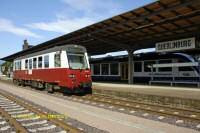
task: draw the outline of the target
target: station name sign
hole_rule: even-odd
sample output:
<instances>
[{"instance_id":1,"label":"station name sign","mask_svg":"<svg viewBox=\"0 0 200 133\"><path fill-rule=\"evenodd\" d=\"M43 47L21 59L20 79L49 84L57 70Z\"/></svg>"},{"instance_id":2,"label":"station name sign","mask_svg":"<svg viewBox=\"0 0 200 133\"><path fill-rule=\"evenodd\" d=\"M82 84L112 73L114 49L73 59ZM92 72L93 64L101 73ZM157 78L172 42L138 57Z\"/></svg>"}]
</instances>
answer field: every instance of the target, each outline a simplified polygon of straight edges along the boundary
<instances>
[{"instance_id":1,"label":"station name sign","mask_svg":"<svg viewBox=\"0 0 200 133\"><path fill-rule=\"evenodd\" d=\"M156 43L156 52L165 52L176 51L183 50L194 49L195 47L195 38L193 37L194 38L189 38L185 39L175 40L171 41L163 42Z\"/></svg>"}]
</instances>

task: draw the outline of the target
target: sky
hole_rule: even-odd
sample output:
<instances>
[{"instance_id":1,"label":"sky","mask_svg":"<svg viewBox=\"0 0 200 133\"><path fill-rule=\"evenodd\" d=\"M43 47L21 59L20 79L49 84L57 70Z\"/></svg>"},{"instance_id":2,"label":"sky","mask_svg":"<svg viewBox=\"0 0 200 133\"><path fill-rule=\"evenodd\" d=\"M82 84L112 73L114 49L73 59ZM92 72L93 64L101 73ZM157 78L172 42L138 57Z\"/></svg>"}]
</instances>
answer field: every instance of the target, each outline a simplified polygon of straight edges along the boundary
<instances>
[{"instance_id":1,"label":"sky","mask_svg":"<svg viewBox=\"0 0 200 133\"><path fill-rule=\"evenodd\" d=\"M111 17L117 15L153 2L155 0L0 0L0 58L4 57L22 50L23 39L27 39L30 45L36 45L54 38L71 32L92 24Z\"/></svg>"}]
</instances>

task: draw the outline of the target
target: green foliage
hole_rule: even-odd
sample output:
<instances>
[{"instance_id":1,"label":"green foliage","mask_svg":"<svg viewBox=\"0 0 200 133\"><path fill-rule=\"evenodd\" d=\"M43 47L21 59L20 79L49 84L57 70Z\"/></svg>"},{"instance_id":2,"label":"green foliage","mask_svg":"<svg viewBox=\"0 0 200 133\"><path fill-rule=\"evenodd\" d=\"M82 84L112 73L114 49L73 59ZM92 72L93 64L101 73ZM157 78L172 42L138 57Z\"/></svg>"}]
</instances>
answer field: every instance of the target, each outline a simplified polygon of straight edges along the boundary
<instances>
[{"instance_id":1,"label":"green foliage","mask_svg":"<svg viewBox=\"0 0 200 133\"><path fill-rule=\"evenodd\" d=\"M4 62L4 63L0 65L2 73L5 75L7 75L10 69L11 70L12 70L12 66L13 66L12 62L9 62L8 61Z\"/></svg>"}]
</instances>

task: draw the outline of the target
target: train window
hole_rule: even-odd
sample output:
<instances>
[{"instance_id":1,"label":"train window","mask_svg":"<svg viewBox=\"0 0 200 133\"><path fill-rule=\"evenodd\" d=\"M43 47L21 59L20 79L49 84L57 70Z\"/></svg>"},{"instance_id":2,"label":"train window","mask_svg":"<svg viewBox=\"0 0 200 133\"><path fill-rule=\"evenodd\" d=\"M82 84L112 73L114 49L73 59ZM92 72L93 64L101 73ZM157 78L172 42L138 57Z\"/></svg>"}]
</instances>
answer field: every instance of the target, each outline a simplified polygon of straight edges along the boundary
<instances>
[{"instance_id":1,"label":"train window","mask_svg":"<svg viewBox=\"0 0 200 133\"><path fill-rule=\"evenodd\" d=\"M178 67L178 71L193 71L193 68L188 66L186 67ZM178 58L178 63L182 63L189 62L189 60L179 59Z\"/></svg>"},{"instance_id":2,"label":"train window","mask_svg":"<svg viewBox=\"0 0 200 133\"><path fill-rule=\"evenodd\" d=\"M15 62L15 70L18 70L18 62Z\"/></svg>"},{"instance_id":3,"label":"train window","mask_svg":"<svg viewBox=\"0 0 200 133\"><path fill-rule=\"evenodd\" d=\"M25 62L25 69L28 69L28 59L26 59Z\"/></svg>"},{"instance_id":4,"label":"train window","mask_svg":"<svg viewBox=\"0 0 200 133\"><path fill-rule=\"evenodd\" d=\"M110 74L113 75L118 75L119 73L119 64L117 63L111 63L110 66Z\"/></svg>"},{"instance_id":5,"label":"train window","mask_svg":"<svg viewBox=\"0 0 200 133\"><path fill-rule=\"evenodd\" d=\"M101 75L109 75L109 64L101 64Z\"/></svg>"},{"instance_id":6,"label":"train window","mask_svg":"<svg viewBox=\"0 0 200 133\"><path fill-rule=\"evenodd\" d=\"M142 62L135 62L134 65L134 72L142 72Z\"/></svg>"},{"instance_id":7,"label":"train window","mask_svg":"<svg viewBox=\"0 0 200 133\"><path fill-rule=\"evenodd\" d=\"M21 70L21 61L19 61L19 70Z\"/></svg>"},{"instance_id":8,"label":"train window","mask_svg":"<svg viewBox=\"0 0 200 133\"><path fill-rule=\"evenodd\" d=\"M158 71L161 72L171 72L172 71L172 67L164 67L162 68L158 68ZM172 60L159 60L159 64L165 64L172 63Z\"/></svg>"},{"instance_id":9,"label":"train window","mask_svg":"<svg viewBox=\"0 0 200 133\"><path fill-rule=\"evenodd\" d=\"M32 59L29 59L29 69L32 69Z\"/></svg>"},{"instance_id":10,"label":"train window","mask_svg":"<svg viewBox=\"0 0 200 133\"><path fill-rule=\"evenodd\" d=\"M47 56L44 56L44 66L45 68L49 68L49 55L45 55Z\"/></svg>"},{"instance_id":11,"label":"train window","mask_svg":"<svg viewBox=\"0 0 200 133\"><path fill-rule=\"evenodd\" d=\"M37 67L37 58L33 58L33 69L36 69Z\"/></svg>"},{"instance_id":12,"label":"train window","mask_svg":"<svg viewBox=\"0 0 200 133\"><path fill-rule=\"evenodd\" d=\"M16 70L16 62L14 62L14 70Z\"/></svg>"},{"instance_id":13,"label":"train window","mask_svg":"<svg viewBox=\"0 0 200 133\"><path fill-rule=\"evenodd\" d=\"M93 74L96 75L100 75L100 64L94 64L93 67Z\"/></svg>"},{"instance_id":14,"label":"train window","mask_svg":"<svg viewBox=\"0 0 200 133\"><path fill-rule=\"evenodd\" d=\"M18 70L18 62L16 62L16 70Z\"/></svg>"},{"instance_id":15,"label":"train window","mask_svg":"<svg viewBox=\"0 0 200 133\"><path fill-rule=\"evenodd\" d=\"M144 72L151 72L151 68L152 70L151 66L154 64L156 64L156 62L154 61L144 61ZM155 70L157 69L153 68L153 72L157 71Z\"/></svg>"},{"instance_id":16,"label":"train window","mask_svg":"<svg viewBox=\"0 0 200 133\"><path fill-rule=\"evenodd\" d=\"M57 67L61 67L61 57L60 56L62 55L58 54L55 54L54 57L54 66Z\"/></svg>"},{"instance_id":17,"label":"train window","mask_svg":"<svg viewBox=\"0 0 200 133\"><path fill-rule=\"evenodd\" d=\"M41 55L39 58L38 56L38 68L42 68L42 63L43 59Z\"/></svg>"},{"instance_id":18,"label":"train window","mask_svg":"<svg viewBox=\"0 0 200 133\"><path fill-rule=\"evenodd\" d=\"M77 54L69 53L67 54L69 65L69 67L72 69L87 69L88 67L88 65L84 54L80 53L80 54L75 53Z\"/></svg>"},{"instance_id":19,"label":"train window","mask_svg":"<svg viewBox=\"0 0 200 133\"><path fill-rule=\"evenodd\" d=\"M178 70L181 71L193 71L192 67L179 67Z\"/></svg>"}]
</instances>

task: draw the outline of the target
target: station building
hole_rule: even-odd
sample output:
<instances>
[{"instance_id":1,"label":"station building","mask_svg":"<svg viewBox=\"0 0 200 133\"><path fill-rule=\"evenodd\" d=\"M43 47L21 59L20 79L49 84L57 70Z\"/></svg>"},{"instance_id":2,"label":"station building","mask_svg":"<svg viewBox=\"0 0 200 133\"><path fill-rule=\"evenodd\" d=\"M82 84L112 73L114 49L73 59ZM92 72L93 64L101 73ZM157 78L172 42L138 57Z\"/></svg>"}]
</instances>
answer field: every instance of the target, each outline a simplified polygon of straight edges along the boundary
<instances>
[{"instance_id":1,"label":"station building","mask_svg":"<svg viewBox=\"0 0 200 133\"><path fill-rule=\"evenodd\" d=\"M91 60L91 66L93 73L94 80L99 78L96 76L103 76L107 79L108 76L116 76L113 78L118 78L123 79L130 84L134 84L134 80L137 81L143 80L145 76L149 79L144 79L150 83L159 82L159 79L164 79L161 81L168 81L168 80L180 82L184 82L199 83L199 64L200 32L200 2L197 0L160 0L141 7L105 20L86 27L81 29L48 41L9 56L2 58L2 60L8 61L12 61L18 57L54 47L69 44L76 44L86 46L89 55L95 55L118 51L127 51L128 55L124 57L113 57L110 64L109 61L103 62L110 59L96 60ZM146 54L134 55L133 52L140 49L149 48L153 48L157 48L155 52ZM178 70L179 69L190 69L189 74ZM135 78L140 74L144 75L140 80ZM160 74L160 70L164 71L164 76ZM101 64L99 66L95 64ZM180 76L181 72L183 76Z\"/></svg>"}]
</instances>

